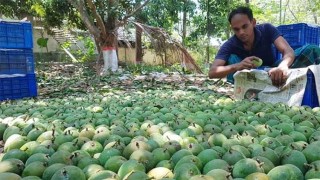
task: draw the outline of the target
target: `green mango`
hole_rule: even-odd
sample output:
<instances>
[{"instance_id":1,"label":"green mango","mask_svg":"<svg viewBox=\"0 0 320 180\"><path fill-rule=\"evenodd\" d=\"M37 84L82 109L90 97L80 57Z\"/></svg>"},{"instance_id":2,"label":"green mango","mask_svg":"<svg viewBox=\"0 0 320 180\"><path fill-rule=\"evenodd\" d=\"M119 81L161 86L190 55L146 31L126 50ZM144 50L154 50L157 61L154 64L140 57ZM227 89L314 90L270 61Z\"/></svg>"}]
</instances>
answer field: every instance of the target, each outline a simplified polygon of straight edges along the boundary
<instances>
[{"instance_id":1,"label":"green mango","mask_svg":"<svg viewBox=\"0 0 320 180\"><path fill-rule=\"evenodd\" d=\"M83 171L79 168L75 166L69 165L68 165L59 170L54 173L51 179L58 180L66 180L64 179L73 180L86 180L86 177Z\"/></svg>"},{"instance_id":2,"label":"green mango","mask_svg":"<svg viewBox=\"0 0 320 180\"><path fill-rule=\"evenodd\" d=\"M91 177L93 175L99 172L100 171L104 170L104 167L100 165L96 164L90 164L88 165L82 170L86 176L87 179Z\"/></svg>"},{"instance_id":3,"label":"green mango","mask_svg":"<svg viewBox=\"0 0 320 180\"><path fill-rule=\"evenodd\" d=\"M284 165L276 166L276 167L269 171L267 175L268 175L270 179L275 180L285 180L283 179L290 180L304 180L304 176L302 172L301 172L299 168L294 165L290 164L286 164Z\"/></svg>"},{"instance_id":4,"label":"green mango","mask_svg":"<svg viewBox=\"0 0 320 180\"><path fill-rule=\"evenodd\" d=\"M261 156L256 156L251 158L255 160L260 164L261 164L262 169L263 167L264 173L268 173L269 171L275 167L273 163L268 158Z\"/></svg>"},{"instance_id":5,"label":"green mango","mask_svg":"<svg viewBox=\"0 0 320 180\"><path fill-rule=\"evenodd\" d=\"M112 171L116 173L117 173L120 168L122 165L123 164L128 160L122 156L116 155L111 157L106 161L106 162L104 166L105 169L108 170Z\"/></svg>"},{"instance_id":6,"label":"green mango","mask_svg":"<svg viewBox=\"0 0 320 180\"><path fill-rule=\"evenodd\" d=\"M195 164L200 171L202 171L203 165L201 161L197 156L193 155L187 155L183 157L182 157L176 164L174 168L175 169L180 167L178 166L182 166L181 165L186 163L190 164L191 163Z\"/></svg>"},{"instance_id":7,"label":"green mango","mask_svg":"<svg viewBox=\"0 0 320 180\"><path fill-rule=\"evenodd\" d=\"M245 177L245 180L270 180L270 179L267 174L260 172L257 172L253 173Z\"/></svg>"},{"instance_id":8,"label":"green mango","mask_svg":"<svg viewBox=\"0 0 320 180\"><path fill-rule=\"evenodd\" d=\"M320 160L320 151L319 144L320 146L320 141L316 141L306 146L302 151L306 158L308 162L309 163L313 162L317 160Z\"/></svg>"},{"instance_id":9,"label":"green mango","mask_svg":"<svg viewBox=\"0 0 320 180\"><path fill-rule=\"evenodd\" d=\"M5 131L8 127L8 125L4 123L1 123L0 121L0 139L3 139L3 136Z\"/></svg>"},{"instance_id":10,"label":"green mango","mask_svg":"<svg viewBox=\"0 0 320 180\"><path fill-rule=\"evenodd\" d=\"M210 161L204 165L203 170L203 174L207 174L210 171L216 169L221 169L226 171L230 171L231 170L231 166L224 160L220 159L214 159Z\"/></svg>"},{"instance_id":11,"label":"green mango","mask_svg":"<svg viewBox=\"0 0 320 180\"><path fill-rule=\"evenodd\" d=\"M201 174L200 170L198 168L195 164L191 163L186 163L182 164L176 168L175 168L173 173L174 175L174 179L179 180L181 180L190 179L192 176Z\"/></svg>"},{"instance_id":12,"label":"green mango","mask_svg":"<svg viewBox=\"0 0 320 180\"><path fill-rule=\"evenodd\" d=\"M72 159L72 154L70 152L66 151L59 150L61 151L58 151L52 154L49 160L48 164L51 165L57 163L61 163L69 165L73 164ZM59 177L61 177L60 175Z\"/></svg>"},{"instance_id":13,"label":"green mango","mask_svg":"<svg viewBox=\"0 0 320 180\"><path fill-rule=\"evenodd\" d=\"M4 160L13 158L21 160L22 162L26 162L26 160L27 160L29 156L26 152L19 149L13 149L4 154L3 158L2 156L2 161Z\"/></svg>"},{"instance_id":14,"label":"green mango","mask_svg":"<svg viewBox=\"0 0 320 180\"><path fill-rule=\"evenodd\" d=\"M201 161L203 165L204 165L210 161L215 159L219 159L220 158L220 154L216 151L212 149L204 149L204 150L200 152L197 156Z\"/></svg>"},{"instance_id":15,"label":"green mango","mask_svg":"<svg viewBox=\"0 0 320 180\"><path fill-rule=\"evenodd\" d=\"M33 162L27 165L26 166L22 173L22 177L33 176L43 177L42 176L44 171L47 167L47 162L46 162L37 161Z\"/></svg>"},{"instance_id":16,"label":"green mango","mask_svg":"<svg viewBox=\"0 0 320 180\"><path fill-rule=\"evenodd\" d=\"M7 180L21 180L21 177L18 175L14 173L8 172L0 172L0 179Z\"/></svg>"},{"instance_id":17,"label":"green mango","mask_svg":"<svg viewBox=\"0 0 320 180\"><path fill-rule=\"evenodd\" d=\"M126 175L132 171L141 171L145 172L146 170L145 166L141 163L134 159L131 159L123 163L120 167L118 171L118 173L117 173L121 180L122 179L126 176Z\"/></svg>"},{"instance_id":18,"label":"green mango","mask_svg":"<svg viewBox=\"0 0 320 180\"><path fill-rule=\"evenodd\" d=\"M208 175L194 175L196 176L192 176L189 180L215 180L215 178Z\"/></svg>"},{"instance_id":19,"label":"green mango","mask_svg":"<svg viewBox=\"0 0 320 180\"><path fill-rule=\"evenodd\" d=\"M11 126L7 127L3 133L3 139L5 143L9 137L14 134L21 134L21 131L19 127L15 126Z\"/></svg>"},{"instance_id":20,"label":"green mango","mask_svg":"<svg viewBox=\"0 0 320 180\"><path fill-rule=\"evenodd\" d=\"M235 178L244 178L251 174L251 173L260 172L264 172L263 167L262 169L262 164L260 164L255 160L250 158L240 159L237 163L235 163L232 169L232 176Z\"/></svg>"},{"instance_id":21,"label":"green mango","mask_svg":"<svg viewBox=\"0 0 320 180\"><path fill-rule=\"evenodd\" d=\"M25 166L27 166L33 162L37 162L37 161L41 162L48 163L48 162L50 158L49 154L40 153L36 153L36 154L31 155L27 160L25 164Z\"/></svg>"},{"instance_id":22,"label":"green mango","mask_svg":"<svg viewBox=\"0 0 320 180\"><path fill-rule=\"evenodd\" d=\"M108 148L110 149L104 149L101 153L98 159L101 165L102 164L104 165L107 161L107 160L113 156L121 155L121 153L118 149L112 148Z\"/></svg>"},{"instance_id":23,"label":"green mango","mask_svg":"<svg viewBox=\"0 0 320 180\"><path fill-rule=\"evenodd\" d=\"M53 164L47 167L44 171L42 177L43 180L51 180L51 179L55 172L59 171L60 170L64 167L68 165L66 165L61 163L56 163L54 164Z\"/></svg>"},{"instance_id":24,"label":"green mango","mask_svg":"<svg viewBox=\"0 0 320 180\"><path fill-rule=\"evenodd\" d=\"M306 168L305 164L307 164L307 160L304 154L300 151L296 150L294 150L287 152L282 155L281 164L292 164L299 168L300 169L302 173L304 173L306 172Z\"/></svg>"},{"instance_id":25,"label":"green mango","mask_svg":"<svg viewBox=\"0 0 320 180\"><path fill-rule=\"evenodd\" d=\"M186 149L182 149L176 152L172 155L171 159L174 165L176 165L179 160L183 157L188 155L192 155L192 153Z\"/></svg>"},{"instance_id":26,"label":"green mango","mask_svg":"<svg viewBox=\"0 0 320 180\"><path fill-rule=\"evenodd\" d=\"M146 174L150 177L148 178L156 179L169 178L173 178L174 176L173 172L169 169L164 167L157 167L152 169Z\"/></svg>"},{"instance_id":27,"label":"green mango","mask_svg":"<svg viewBox=\"0 0 320 180\"><path fill-rule=\"evenodd\" d=\"M14 134L12 135L5 141L4 148L4 152L7 152L13 149L19 149L27 142L27 138L24 136L22 136L18 134Z\"/></svg>"},{"instance_id":28,"label":"green mango","mask_svg":"<svg viewBox=\"0 0 320 180\"><path fill-rule=\"evenodd\" d=\"M97 153L101 153L103 151L103 147L99 142L95 141L90 141L86 142L86 143L82 145L81 150L87 151L93 158L93 155Z\"/></svg>"},{"instance_id":29,"label":"green mango","mask_svg":"<svg viewBox=\"0 0 320 180\"><path fill-rule=\"evenodd\" d=\"M89 156L87 157L83 157L80 159L79 159L77 163L75 163L73 164L77 164L77 166L81 169L82 169L89 165L90 164L99 164L99 160L95 158L93 158Z\"/></svg>"},{"instance_id":30,"label":"green mango","mask_svg":"<svg viewBox=\"0 0 320 180\"><path fill-rule=\"evenodd\" d=\"M145 172L141 171L132 171L126 175L123 179L128 180L138 180L136 179L142 180L146 180L150 179L149 177Z\"/></svg>"},{"instance_id":31,"label":"green mango","mask_svg":"<svg viewBox=\"0 0 320 180\"><path fill-rule=\"evenodd\" d=\"M214 169L210 171L205 175L207 175L220 180L227 180L231 179L232 175L231 177L231 173L225 170L221 169Z\"/></svg>"},{"instance_id":32,"label":"green mango","mask_svg":"<svg viewBox=\"0 0 320 180\"><path fill-rule=\"evenodd\" d=\"M42 180L40 177L36 176L27 176L25 177L24 177L20 180Z\"/></svg>"},{"instance_id":33,"label":"green mango","mask_svg":"<svg viewBox=\"0 0 320 180\"><path fill-rule=\"evenodd\" d=\"M167 168L171 170L173 170L174 166L173 162L170 160L163 160L159 162L158 162L156 166L157 167L163 167Z\"/></svg>"},{"instance_id":34,"label":"green mango","mask_svg":"<svg viewBox=\"0 0 320 180\"><path fill-rule=\"evenodd\" d=\"M14 173L20 175L21 175L22 172L24 168L25 167L23 162L21 160L12 158L13 159L7 159L3 161L0 162L0 173L9 172Z\"/></svg>"},{"instance_id":35,"label":"green mango","mask_svg":"<svg viewBox=\"0 0 320 180\"><path fill-rule=\"evenodd\" d=\"M308 170L305 174L305 179L320 179L320 172L318 164L316 165L317 164L312 164L311 167L312 168Z\"/></svg>"},{"instance_id":36,"label":"green mango","mask_svg":"<svg viewBox=\"0 0 320 180\"><path fill-rule=\"evenodd\" d=\"M222 157L222 159L226 161L229 165L233 165L240 160L245 158L245 155L242 153L236 150L231 149L225 153Z\"/></svg>"},{"instance_id":37,"label":"green mango","mask_svg":"<svg viewBox=\"0 0 320 180\"><path fill-rule=\"evenodd\" d=\"M30 130L27 135L27 137L30 141L34 141L37 140L37 139L44 131L38 128L33 128L35 129Z\"/></svg>"},{"instance_id":38,"label":"green mango","mask_svg":"<svg viewBox=\"0 0 320 180\"><path fill-rule=\"evenodd\" d=\"M119 178L119 176L115 173L111 171L107 170L104 170L100 171L90 177L88 180L99 180L103 179L118 180Z\"/></svg>"}]
</instances>

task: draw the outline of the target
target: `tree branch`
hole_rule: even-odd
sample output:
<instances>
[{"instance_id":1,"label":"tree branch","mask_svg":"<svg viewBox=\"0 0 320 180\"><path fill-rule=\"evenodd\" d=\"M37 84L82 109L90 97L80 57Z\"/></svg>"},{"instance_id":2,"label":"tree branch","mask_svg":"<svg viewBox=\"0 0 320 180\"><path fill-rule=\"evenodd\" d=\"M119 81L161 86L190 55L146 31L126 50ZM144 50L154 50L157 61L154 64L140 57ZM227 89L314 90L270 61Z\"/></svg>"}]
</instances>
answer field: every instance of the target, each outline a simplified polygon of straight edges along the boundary
<instances>
[{"instance_id":1,"label":"tree branch","mask_svg":"<svg viewBox=\"0 0 320 180\"><path fill-rule=\"evenodd\" d=\"M106 29L103 21L101 17L98 13L96 9L96 7L93 2L92 0L86 0L86 1L91 9L91 10L93 13L97 21L97 24L99 28L100 26L100 30L101 32L103 37L106 37Z\"/></svg>"},{"instance_id":2,"label":"tree branch","mask_svg":"<svg viewBox=\"0 0 320 180\"><path fill-rule=\"evenodd\" d=\"M96 27L92 21L90 21L88 13L85 8L84 5L84 1L82 0L68 0L68 2L72 5L79 11L80 15L80 17L87 28L88 28L89 32L97 38L99 38L101 37L100 32L100 30Z\"/></svg>"},{"instance_id":3,"label":"tree branch","mask_svg":"<svg viewBox=\"0 0 320 180\"><path fill-rule=\"evenodd\" d=\"M150 0L146 0L146 1L134 10L129 14L125 16L119 24L120 27L121 25L125 24L126 21L132 16L136 13L146 5L147 5L147 2L148 4Z\"/></svg>"},{"instance_id":4,"label":"tree branch","mask_svg":"<svg viewBox=\"0 0 320 180\"><path fill-rule=\"evenodd\" d=\"M293 11L291 9L289 5L288 8L290 12L296 21L298 22L298 20ZM289 4L289 0L288 0L288 4Z\"/></svg>"}]
</instances>

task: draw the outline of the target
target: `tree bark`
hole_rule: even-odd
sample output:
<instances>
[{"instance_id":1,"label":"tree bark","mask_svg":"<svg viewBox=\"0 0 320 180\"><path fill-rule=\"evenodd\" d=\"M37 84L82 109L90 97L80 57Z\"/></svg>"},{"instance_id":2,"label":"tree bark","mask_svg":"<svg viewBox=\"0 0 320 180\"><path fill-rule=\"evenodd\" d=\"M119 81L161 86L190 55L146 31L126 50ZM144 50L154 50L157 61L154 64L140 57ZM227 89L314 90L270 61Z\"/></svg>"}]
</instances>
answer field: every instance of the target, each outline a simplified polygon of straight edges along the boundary
<instances>
[{"instance_id":1,"label":"tree bark","mask_svg":"<svg viewBox=\"0 0 320 180\"><path fill-rule=\"evenodd\" d=\"M72 5L79 11L81 20L82 20L85 25L88 29L90 33L91 34L93 35L95 39L100 39L100 32L98 28L93 24L95 23L91 21L89 17L90 17L86 9L85 8L84 1L82 0L74 1L76 0L68 0L68 2Z\"/></svg>"},{"instance_id":2,"label":"tree bark","mask_svg":"<svg viewBox=\"0 0 320 180\"><path fill-rule=\"evenodd\" d=\"M314 1L312 0L308 0L309 4L309 7L311 7L312 14L314 21L315 25L316 24L318 23L316 9L312 7L315 7L316 6Z\"/></svg>"},{"instance_id":3,"label":"tree bark","mask_svg":"<svg viewBox=\"0 0 320 180\"><path fill-rule=\"evenodd\" d=\"M185 45L186 33L187 16L187 6L186 8L187 4L187 0L184 0L183 15L183 17L182 24L183 22L182 27L182 43L183 47Z\"/></svg>"},{"instance_id":4,"label":"tree bark","mask_svg":"<svg viewBox=\"0 0 320 180\"><path fill-rule=\"evenodd\" d=\"M287 0L284 11L283 16L282 23L280 24L284 24L286 17L286 12L290 2L290 0Z\"/></svg>"},{"instance_id":5,"label":"tree bark","mask_svg":"<svg viewBox=\"0 0 320 180\"><path fill-rule=\"evenodd\" d=\"M206 21L207 25L207 43L206 52L206 56L207 58L205 63L208 64L210 61L210 52L209 54L210 46L209 48L210 44L210 37L209 28L210 18L209 20L210 15L209 0L207 0L207 15L206 19L207 17L207 23Z\"/></svg>"},{"instance_id":6,"label":"tree bark","mask_svg":"<svg viewBox=\"0 0 320 180\"><path fill-rule=\"evenodd\" d=\"M282 22L282 0L280 0L280 11L279 15L280 13L279 20L279 24L283 23Z\"/></svg>"},{"instance_id":7,"label":"tree bark","mask_svg":"<svg viewBox=\"0 0 320 180\"><path fill-rule=\"evenodd\" d=\"M125 24L128 19L132 16L138 11L148 4L150 0L146 0L145 2L140 5L140 6L136 8L131 12L123 18L122 22L119 24L121 25Z\"/></svg>"},{"instance_id":8,"label":"tree bark","mask_svg":"<svg viewBox=\"0 0 320 180\"><path fill-rule=\"evenodd\" d=\"M101 17L98 13L96 9L96 7L93 2L93 0L86 0L86 1L92 12L95 19L96 19L98 28L101 30L101 35L102 37L106 36L106 29L103 21Z\"/></svg>"},{"instance_id":9,"label":"tree bark","mask_svg":"<svg viewBox=\"0 0 320 180\"><path fill-rule=\"evenodd\" d=\"M104 72L111 68L112 72L118 68L118 59L117 55L118 41L118 35L117 31L119 26L124 24L119 23L118 18L118 9L117 11L119 0L106 0L107 4L108 2L107 19L104 21L103 19L97 11L96 6L93 0L67 0L72 5L79 11L81 20L82 20L86 27L89 31L94 37L98 50L103 53L104 65ZM125 17L122 23L125 23L126 20L133 15L151 0L147 0ZM89 8L88 10L85 3L87 3ZM92 14L92 16L89 15Z\"/></svg>"},{"instance_id":10,"label":"tree bark","mask_svg":"<svg viewBox=\"0 0 320 180\"><path fill-rule=\"evenodd\" d=\"M135 45L136 51L136 63L141 63L143 60L142 43L142 39L141 41L142 34L142 30L141 27L137 26L136 27L136 41Z\"/></svg>"}]
</instances>

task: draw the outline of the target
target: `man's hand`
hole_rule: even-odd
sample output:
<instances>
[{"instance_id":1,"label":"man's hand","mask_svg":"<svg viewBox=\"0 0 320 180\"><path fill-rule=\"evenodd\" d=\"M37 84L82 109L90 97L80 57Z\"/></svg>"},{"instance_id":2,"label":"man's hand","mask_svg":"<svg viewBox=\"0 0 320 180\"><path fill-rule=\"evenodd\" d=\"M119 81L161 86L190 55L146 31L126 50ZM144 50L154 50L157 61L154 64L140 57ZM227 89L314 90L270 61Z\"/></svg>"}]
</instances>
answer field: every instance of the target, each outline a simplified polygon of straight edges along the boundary
<instances>
[{"instance_id":1,"label":"man's hand","mask_svg":"<svg viewBox=\"0 0 320 180\"><path fill-rule=\"evenodd\" d=\"M270 69L268 73L272 81L273 85L278 87L282 86L286 82L288 74L288 67L284 66L282 67L277 67Z\"/></svg>"},{"instance_id":2,"label":"man's hand","mask_svg":"<svg viewBox=\"0 0 320 180\"><path fill-rule=\"evenodd\" d=\"M248 57L244 59L240 62L236 64L236 70L239 71L245 69L250 69L255 68L255 66L253 62L252 62L254 58L258 58L254 56L249 56L251 57Z\"/></svg>"}]
</instances>

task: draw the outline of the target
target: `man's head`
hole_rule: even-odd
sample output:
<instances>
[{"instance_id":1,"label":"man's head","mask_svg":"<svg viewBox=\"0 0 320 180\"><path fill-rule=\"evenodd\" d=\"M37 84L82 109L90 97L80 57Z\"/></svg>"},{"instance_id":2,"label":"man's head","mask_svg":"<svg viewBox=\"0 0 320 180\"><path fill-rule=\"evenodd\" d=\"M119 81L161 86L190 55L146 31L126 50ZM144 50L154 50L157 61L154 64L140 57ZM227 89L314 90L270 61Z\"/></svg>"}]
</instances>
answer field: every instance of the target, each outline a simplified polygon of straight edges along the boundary
<instances>
[{"instance_id":1,"label":"man's head","mask_svg":"<svg viewBox=\"0 0 320 180\"><path fill-rule=\"evenodd\" d=\"M235 15L239 14L246 15L251 22L254 19L253 16L252 10L248 7L244 6L239 6L241 7L237 7L237 8L232 10L229 15L228 20L230 24L232 19Z\"/></svg>"},{"instance_id":2,"label":"man's head","mask_svg":"<svg viewBox=\"0 0 320 180\"><path fill-rule=\"evenodd\" d=\"M241 6L231 11L231 12L229 15L228 20L230 24L232 29L237 37L244 43L253 42L254 36L254 28L256 24L256 22L254 18L253 19L253 14L251 9L249 7Z\"/></svg>"}]
</instances>

